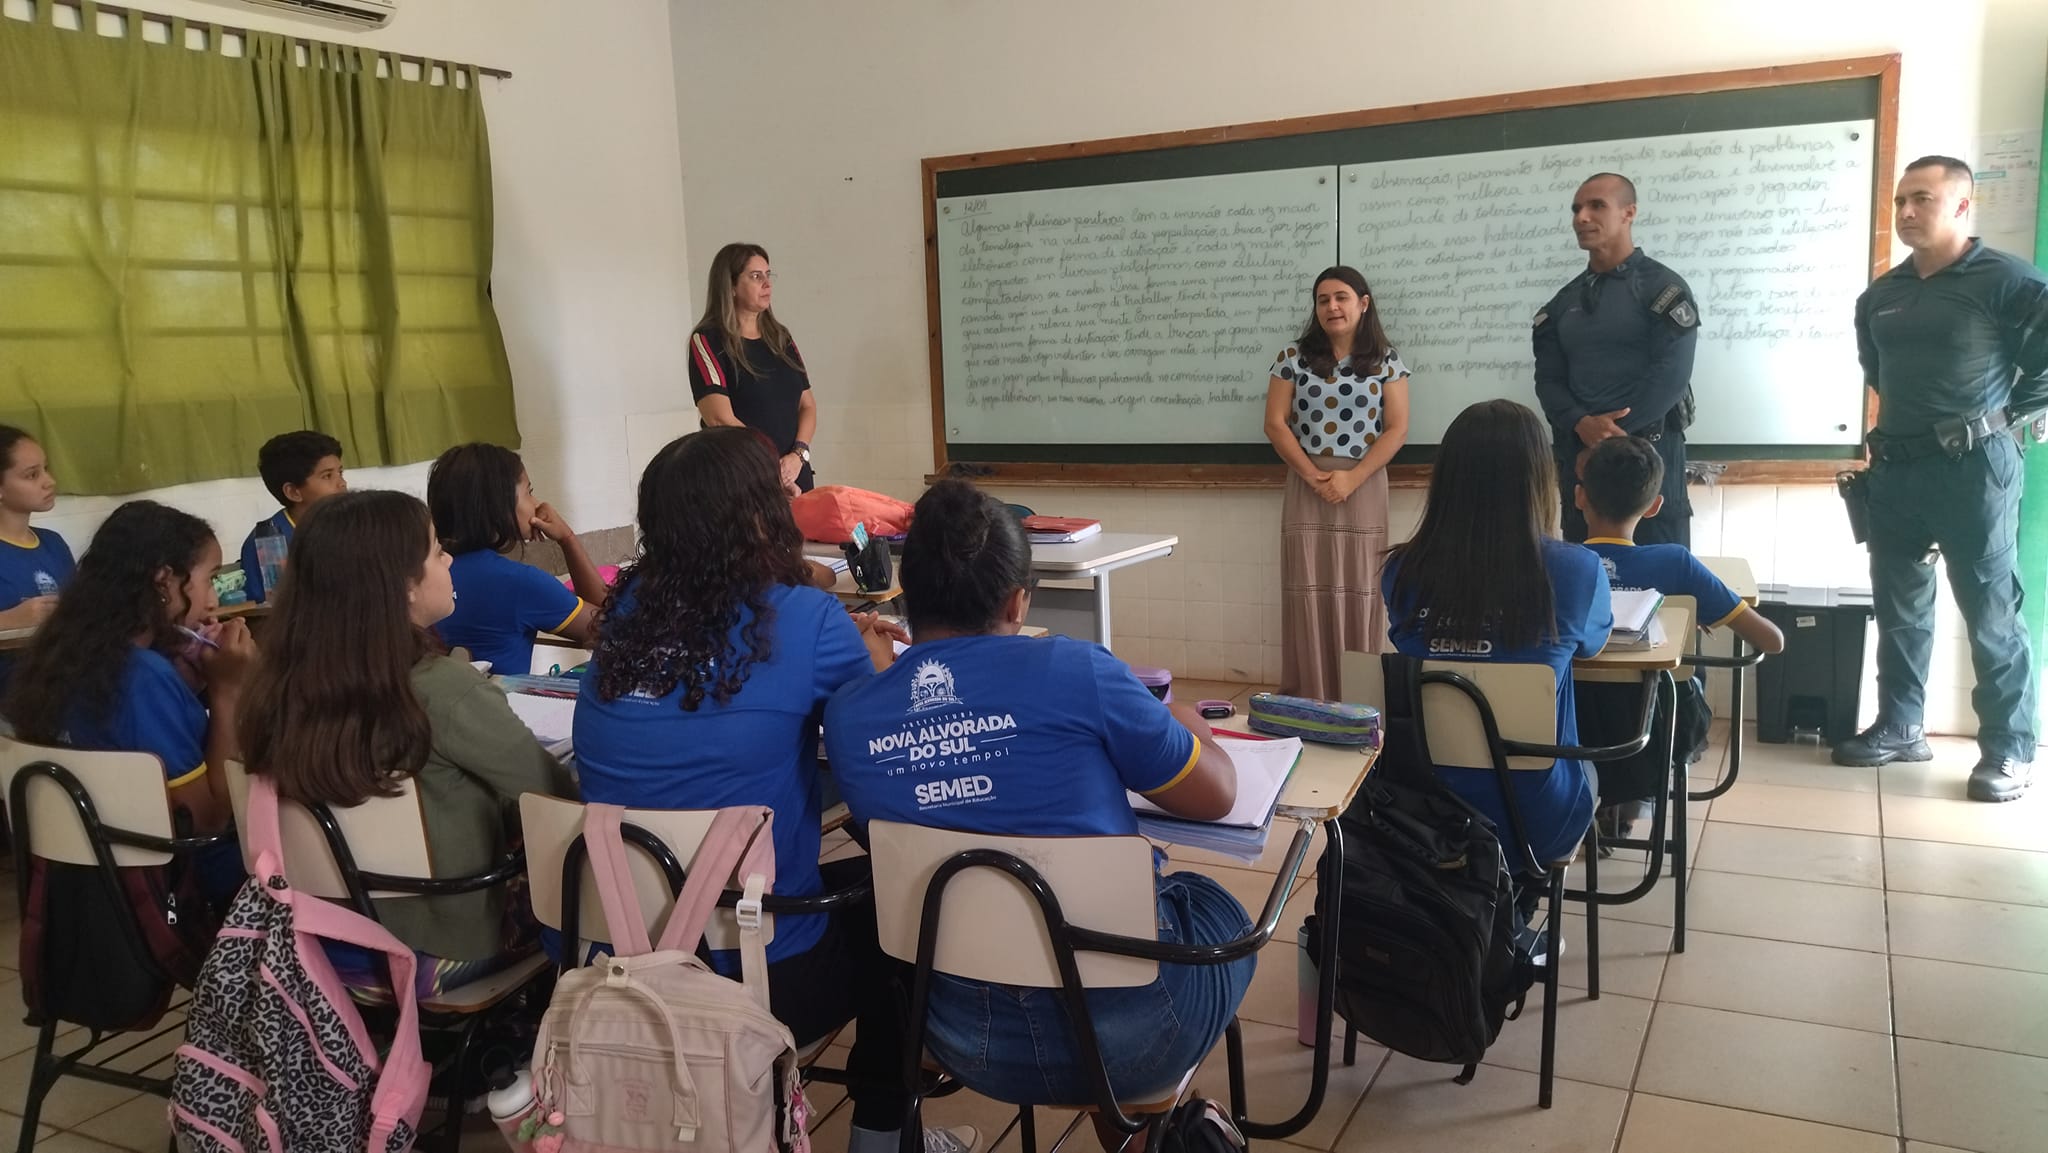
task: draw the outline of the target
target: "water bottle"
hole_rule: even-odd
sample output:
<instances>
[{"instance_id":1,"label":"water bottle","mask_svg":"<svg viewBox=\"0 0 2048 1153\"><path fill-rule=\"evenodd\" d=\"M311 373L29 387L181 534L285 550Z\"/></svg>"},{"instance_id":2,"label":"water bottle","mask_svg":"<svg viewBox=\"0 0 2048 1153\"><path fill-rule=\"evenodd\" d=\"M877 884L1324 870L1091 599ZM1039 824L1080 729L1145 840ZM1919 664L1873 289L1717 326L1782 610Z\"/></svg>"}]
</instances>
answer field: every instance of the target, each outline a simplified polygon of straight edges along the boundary
<instances>
[{"instance_id":1,"label":"water bottle","mask_svg":"<svg viewBox=\"0 0 2048 1153\"><path fill-rule=\"evenodd\" d=\"M255 548L265 600L273 599L278 588L288 549L288 543L282 532L270 521L264 521L255 534Z\"/></svg>"},{"instance_id":2,"label":"water bottle","mask_svg":"<svg viewBox=\"0 0 2048 1153\"><path fill-rule=\"evenodd\" d=\"M490 1093L485 1100L493 1122L514 1153L531 1153L532 1143L519 1137L519 1129L526 1118L537 1106L531 1073L527 1071L520 1071L506 1084Z\"/></svg>"}]
</instances>

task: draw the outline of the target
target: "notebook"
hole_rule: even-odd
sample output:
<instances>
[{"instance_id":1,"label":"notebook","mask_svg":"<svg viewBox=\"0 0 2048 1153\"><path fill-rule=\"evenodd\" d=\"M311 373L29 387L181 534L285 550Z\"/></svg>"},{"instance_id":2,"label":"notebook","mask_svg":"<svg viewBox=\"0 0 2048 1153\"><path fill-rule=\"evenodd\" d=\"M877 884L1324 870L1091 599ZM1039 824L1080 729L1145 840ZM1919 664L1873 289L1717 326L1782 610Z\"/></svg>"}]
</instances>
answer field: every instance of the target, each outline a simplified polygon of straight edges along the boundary
<instances>
[{"instance_id":1,"label":"notebook","mask_svg":"<svg viewBox=\"0 0 2048 1153\"><path fill-rule=\"evenodd\" d=\"M1022 518L1022 522L1028 533L1033 544L1055 544L1079 542L1100 534L1102 527L1098 520L1034 515Z\"/></svg>"},{"instance_id":2,"label":"notebook","mask_svg":"<svg viewBox=\"0 0 2048 1153\"><path fill-rule=\"evenodd\" d=\"M1156 841L1209 850L1247 861L1256 861L1264 851L1277 801L1303 750L1299 738L1268 740L1219 736L1216 743L1229 753L1238 772L1237 799L1232 811L1219 821L1194 821L1172 816L1137 793L1126 794L1138 818L1139 832Z\"/></svg>"},{"instance_id":3,"label":"notebook","mask_svg":"<svg viewBox=\"0 0 2048 1153\"><path fill-rule=\"evenodd\" d=\"M1663 602L1663 595L1655 590L1625 590L1612 593L1614 624L1607 647L1619 651L1641 651L1656 647L1665 640L1658 614Z\"/></svg>"}]
</instances>

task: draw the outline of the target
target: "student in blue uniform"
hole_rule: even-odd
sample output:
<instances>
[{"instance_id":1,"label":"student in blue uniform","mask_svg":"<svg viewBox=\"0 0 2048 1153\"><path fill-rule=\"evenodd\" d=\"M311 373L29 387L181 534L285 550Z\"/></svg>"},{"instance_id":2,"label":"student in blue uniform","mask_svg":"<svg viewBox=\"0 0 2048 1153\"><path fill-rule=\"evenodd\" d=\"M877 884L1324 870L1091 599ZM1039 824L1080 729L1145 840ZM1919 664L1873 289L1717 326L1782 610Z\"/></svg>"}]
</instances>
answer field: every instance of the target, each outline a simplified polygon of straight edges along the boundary
<instances>
[{"instance_id":1,"label":"student in blue uniform","mask_svg":"<svg viewBox=\"0 0 2048 1153\"><path fill-rule=\"evenodd\" d=\"M162 761L175 821L195 835L217 833L233 823L222 766L237 755L235 724L257 648L243 622L212 623L218 606L211 582L221 562L221 546L204 520L153 501L137 500L118 507L100 527L60 601L20 663L7 700L6 715L23 739L37 744L155 753ZM242 879L239 848L227 843L199 862L210 895L229 897Z\"/></svg>"},{"instance_id":2,"label":"student in blue uniform","mask_svg":"<svg viewBox=\"0 0 2048 1153\"><path fill-rule=\"evenodd\" d=\"M535 634L545 630L584 646L595 637L596 611L609 595L605 582L566 520L550 505L536 500L519 454L501 446L473 442L444 451L429 471L428 504L452 560L457 606L437 629L445 644L467 649L475 660L489 661L495 674L524 674L529 671ZM509 554L527 540L550 539L561 548L574 591L546 571L513 559Z\"/></svg>"},{"instance_id":3,"label":"student in blue uniform","mask_svg":"<svg viewBox=\"0 0 2048 1153\"><path fill-rule=\"evenodd\" d=\"M854 816L981 833L1024 835L1131 835L1138 825L1125 791L1139 792L1170 813L1199 820L1225 816L1236 799L1236 767L1192 707L1158 702L1124 663L1100 646L1065 638L1034 639L1018 636L1032 597L1028 535L1004 505L965 482L949 479L931 488L917 504L900 571L916 643L893 667L840 691L827 709L825 732L834 776ZM1069 1105L1090 1099L1090 1085L1057 992L963 981L937 974L931 987L928 1046L970 1087L1004 1101ZM1154 1100L1204 1057L1231 1021L1253 975L1255 957L1219 965L1162 965L1151 985L1089 991L1088 1003L1112 1085L1121 1100ZM1219 944L1250 931L1249 918L1231 895L1207 875L1183 871L1157 878L1159 938L1170 943ZM912 761L919 729L955 722L976 736ZM971 789L940 788L965 780Z\"/></svg>"},{"instance_id":4,"label":"student in blue uniform","mask_svg":"<svg viewBox=\"0 0 2048 1153\"><path fill-rule=\"evenodd\" d=\"M618 596L602 615L599 636L576 709L574 739L585 800L642 808L697 809L760 804L773 810L777 894L801 896L850 885L865 876L865 859L819 866L818 720L833 691L893 659L892 634L870 617L851 618L831 595L810 586L772 448L751 430L731 426L698 432L668 444L647 467L637 496L642 553L620 573ZM847 1065L854 1078L853 1149L894 1153L903 1114L900 1020L869 903L834 915L780 916L767 951L772 1007L801 1047L858 1018L857 1037ZM964 1153L973 1136L934 1130L925 1137L929 1153ZM737 973L737 957L721 951L711 958L722 972Z\"/></svg>"},{"instance_id":5,"label":"student in blue uniform","mask_svg":"<svg viewBox=\"0 0 2048 1153\"><path fill-rule=\"evenodd\" d=\"M1656 446L1639 437L1627 436L1603 440L1586 458L1574 499L1588 527L1586 546L1600 556L1613 590L1654 590L1668 596L1687 596L1697 600L1699 627L1710 630L1727 627L1753 647L1769 655L1783 651L1784 638L1777 626L1743 602L1683 545L1671 543L1634 544L1639 523L1661 512L1664 464ZM1639 721L1640 687L1631 685L1588 683L1577 687L1582 737L1592 745L1624 743ZM1650 797L1667 781L1662 748L1654 747L1633 758L1601 766L1598 788L1604 805ZM1698 676L1678 683L1676 755L1691 764L1704 744L1711 717ZM1625 814L1603 811L1603 831L1618 832Z\"/></svg>"},{"instance_id":6,"label":"student in blue uniform","mask_svg":"<svg viewBox=\"0 0 2048 1153\"><path fill-rule=\"evenodd\" d=\"M1417 658L1547 665L1558 678L1558 743L1576 745L1580 735L1570 678L1573 659L1595 655L1605 646L1613 625L1609 585L1599 557L1587 548L1557 540L1556 478L1547 429L1534 411L1508 400L1490 400L1467 407L1447 428L1437 454L1423 518L1412 539L1393 549L1383 576L1392 640L1399 651ZM1530 846L1541 862L1562 859L1582 840L1593 814L1594 791L1587 762L1560 759L1549 770L1512 773L1517 805ZM1438 768L1445 783L1495 823L1505 839L1510 828L1494 771L1468 768Z\"/></svg>"},{"instance_id":7,"label":"student in blue uniform","mask_svg":"<svg viewBox=\"0 0 2048 1153\"><path fill-rule=\"evenodd\" d=\"M55 609L58 594L76 569L68 542L55 531L30 527L31 515L50 512L56 502L56 483L41 445L20 428L0 424L0 629L38 627Z\"/></svg>"},{"instance_id":8,"label":"student in blue uniform","mask_svg":"<svg viewBox=\"0 0 2048 1153\"><path fill-rule=\"evenodd\" d=\"M334 438L318 431L302 430L271 437L259 450L258 471L268 491L282 506L276 514L256 526L245 540L240 557L249 601L263 603L272 591L265 587L256 541L269 527L279 533L288 547L296 527L319 500L347 490L341 444Z\"/></svg>"}]
</instances>

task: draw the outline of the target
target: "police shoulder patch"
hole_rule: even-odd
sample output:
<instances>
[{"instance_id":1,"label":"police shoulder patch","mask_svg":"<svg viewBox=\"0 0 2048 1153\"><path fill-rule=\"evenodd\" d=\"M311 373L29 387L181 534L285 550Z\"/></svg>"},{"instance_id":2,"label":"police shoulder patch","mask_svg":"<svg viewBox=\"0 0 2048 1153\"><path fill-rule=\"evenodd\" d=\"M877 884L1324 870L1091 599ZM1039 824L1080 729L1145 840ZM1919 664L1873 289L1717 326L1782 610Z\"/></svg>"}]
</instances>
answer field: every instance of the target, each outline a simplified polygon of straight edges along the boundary
<instances>
[{"instance_id":1,"label":"police shoulder patch","mask_svg":"<svg viewBox=\"0 0 2048 1153\"><path fill-rule=\"evenodd\" d=\"M1696 308L1690 300L1681 300L1669 309L1668 318L1677 326L1682 329L1689 329L1695 326L1699 320Z\"/></svg>"},{"instance_id":2,"label":"police shoulder patch","mask_svg":"<svg viewBox=\"0 0 2048 1153\"><path fill-rule=\"evenodd\" d=\"M1650 309L1654 314L1663 315L1683 294L1683 289L1677 285L1670 285L1659 294L1650 305Z\"/></svg>"},{"instance_id":3,"label":"police shoulder patch","mask_svg":"<svg viewBox=\"0 0 2048 1153\"><path fill-rule=\"evenodd\" d=\"M1549 318L1548 310L1540 310L1534 316L1532 322L1532 327L1541 327Z\"/></svg>"}]
</instances>

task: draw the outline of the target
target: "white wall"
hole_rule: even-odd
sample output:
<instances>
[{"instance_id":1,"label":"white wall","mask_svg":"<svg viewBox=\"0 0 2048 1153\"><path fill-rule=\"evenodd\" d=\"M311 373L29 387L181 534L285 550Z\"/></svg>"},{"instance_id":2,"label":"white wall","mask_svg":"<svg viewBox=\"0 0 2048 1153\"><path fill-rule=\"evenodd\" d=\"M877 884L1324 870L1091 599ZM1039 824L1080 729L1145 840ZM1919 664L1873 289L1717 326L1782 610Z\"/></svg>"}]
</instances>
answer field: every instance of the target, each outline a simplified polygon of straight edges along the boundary
<instances>
[{"instance_id":1,"label":"white wall","mask_svg":"<svg viewBox=\"0 0 2048 1153\"><path fill-rule=\"evenodd\" d=\"M617 0L571 5L542 0L407 0L389 28L365 34L200 0L139 0L147 11L504 68L513 79L483 81L492 151L496 216L495 301L512 365L523 453L537 489L582 530L622 525L632 520L632 483L626 466L629 417L689 405L682 347L691 319L674 85L666 0ZM149 493L212 520L231 556L250 526L276 506L254 478L195 484ZM82 550L99 521L121 498L68 497L46 522ZM425 464L352 472L352 484L425 491Z\"/></svg>"},{"instance_id":2,"label":"white wall","mask_svg":"<svg viewBox=\"0 0 2048 1153\"><path fill-rule=\"evenodd\" d=\"M2048 8L2041 0L1957 0L1932 9L1916 0L1681 0L1643 9L1577 0L1439 0L1435 3L1202 0L1039 0L1031 5L790 0L773 5L678 2L673 23L690 245L701 261L726 240L748 238L770 247L779 270L778 313L802 339L820 395L819 469L824 479L914 495L932 464L918 161L920 157L1227 124L1548 87L1894 52L1903 53L1899 155L1971 152L1982 106L1996 112L1983 128L2039 126ZM1176 532L1185 542L1177 557L1117 576L1114 608L1119 653L1191 676L1268 682L1278 676L1277 491L1069 490L1016 488L1003 495L1047 512L1100 515L1117 528ZM1696 493L1698 548L1747 554L1765 582L1867 585L1867 567L1828 487L1740 487ZM1967 659L1950 610L1930 692L1931 721L1949 729L1969 724ZM1395 493L1396 535L1405 535L1419 508L1419 493Z\"/></svg>"}]
</instances>

